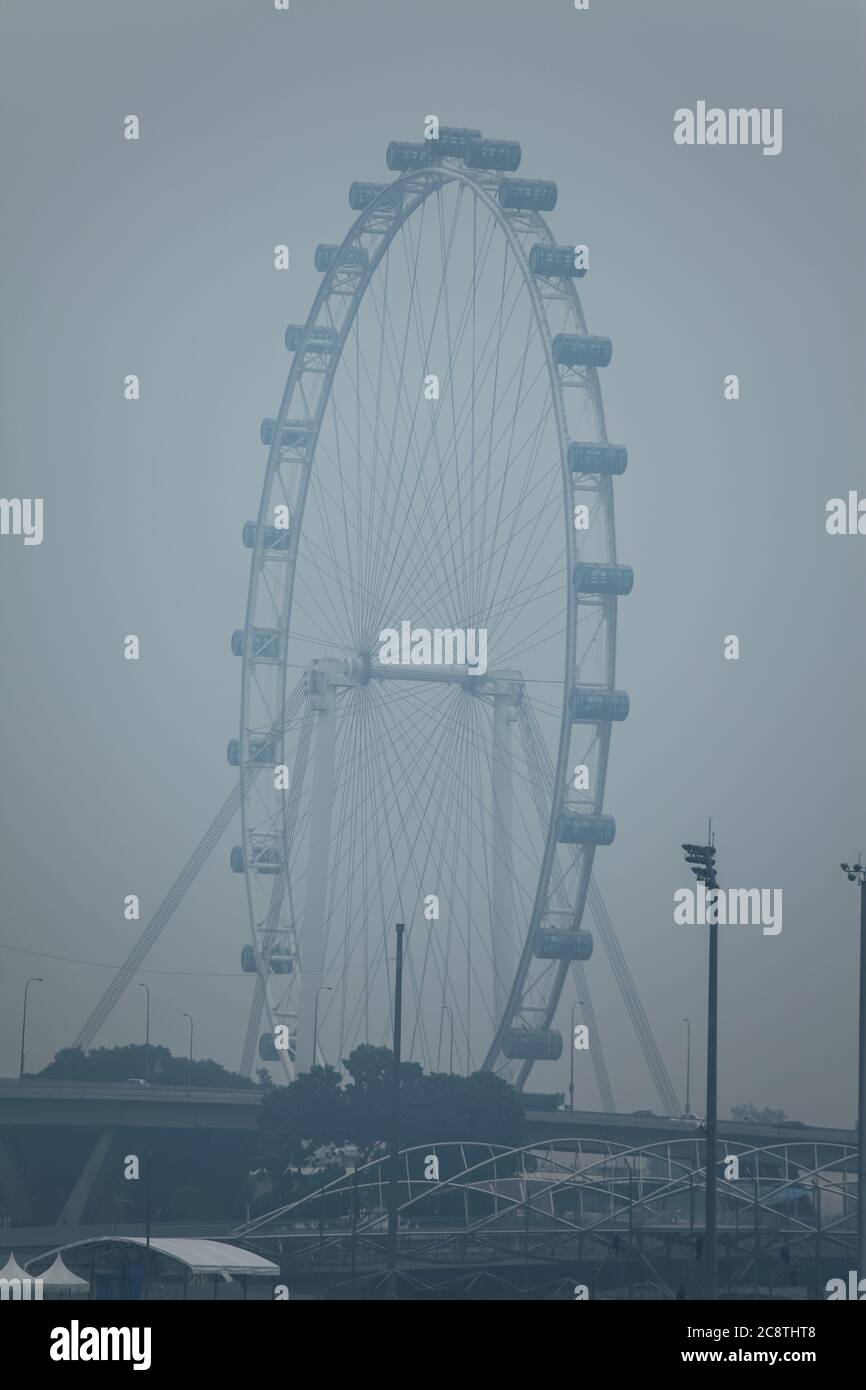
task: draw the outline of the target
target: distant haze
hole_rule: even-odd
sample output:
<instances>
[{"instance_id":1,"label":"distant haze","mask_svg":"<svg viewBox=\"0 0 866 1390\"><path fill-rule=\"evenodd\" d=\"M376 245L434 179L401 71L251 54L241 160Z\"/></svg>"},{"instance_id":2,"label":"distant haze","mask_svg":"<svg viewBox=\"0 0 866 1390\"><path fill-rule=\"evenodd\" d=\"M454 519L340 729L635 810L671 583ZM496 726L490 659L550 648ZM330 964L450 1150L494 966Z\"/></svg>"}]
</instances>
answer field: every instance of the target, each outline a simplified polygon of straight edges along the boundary
<instances>
[{"instance_id":1,"label":"distant haze","mask_svg":"<svg viewBox=\"0 0 866 1390\"><path fill-rule=\"evenodd\" d=\"M4 497L44 498L42 545L0 536L0 883L0 1075L17 1074L24 981L31 975L26 1066L35 1071L71 1041L233 783L224 745L238 732L240 668L228 638L243 622L250 565L240 529L257 511L265 462L258 422L277 411L288 368L283 329L305 319L319 283L312 248L346 235L352 179L384 180L387 141L421 139L425 114L523 143L523 175L557 180L559 201L548 219L560 242L588 244L592 268L578 287L591 332L612 337L615 355L602 380L609 438L629 446L629 471L616 482L617 546L636 583L619 608L617 685L631 694L630 718L614 730L605 808L617 817L616 843L596 856L598 882L681 1102L686 1015L692 1022L692 1107L703 1112L706 930L674 924L674 891L692 885L679 844L703 837L712 815L724 885L783 891L784 930L734 926L721 930L720 1114L747 1100L809 1123L853 1125L856 1105L857 895L837 866L866 849L863 620L866 538L826 534L826 501L866 487L864 463L864 145L862 8L855 0L597 1L579 14L567 3L304 0L278 15L266 1L7 0L0 23L4 298L0 399ZM229 872L230 831L96 1042L144 1041L144 979L151 988L151 1039L184 1055L193 1015L196 1054L238 1068L252 989L238 957L249 936L243 879ZM587 966L618 1109L660 1108L599 940ZM773 159L750 147L677 146L673 113L697 104L784 110L784 149ZM534 1069L533 1090L568 1087L568 1045L559 1062ZM576 1055L576 1104L601 1108L590 1063ZM142 922L123 921L123 896L140 894ZM141 401L123 401L123 376L140 374ZM126 113L140 115L140 142L121 138ZM121 659L127 633L141 637L142 660ZM273 270L273 246L290 245L291 270ZM722 398L725 374L740 375L740 401ZM740 660L722 659L726 635L740 637ZM573 987L555 1021L567 1035Z\"/></svg>"}]
</instances>

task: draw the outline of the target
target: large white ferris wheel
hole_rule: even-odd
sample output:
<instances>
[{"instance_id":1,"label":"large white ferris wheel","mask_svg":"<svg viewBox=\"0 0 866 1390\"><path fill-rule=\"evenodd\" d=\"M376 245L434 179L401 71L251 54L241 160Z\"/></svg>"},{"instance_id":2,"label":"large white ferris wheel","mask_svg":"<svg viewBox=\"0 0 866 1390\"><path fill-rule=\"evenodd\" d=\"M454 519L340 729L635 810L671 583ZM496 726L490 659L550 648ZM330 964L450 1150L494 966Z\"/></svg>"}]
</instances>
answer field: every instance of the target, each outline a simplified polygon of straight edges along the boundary
<instances>
[{"instance_id":1,"label":"large white ferris wheel","mask_svg":"<svg viewBox=\"0 0 866 1390\"><path fill-rule=\"evenodd\" d=\"M557 241L543 217L556 204L556 184L516 176L520 145L444 126L436 138L388 146L389 184L354 183L348 197L356 218L341 244L315 248L322 283L305 323L285 330L291 365L278 413L261 426L268 457L257 518L243 528L252 555L245 625L231 639L243 667L240 732L227 751L242 788L242 842L231 851L232 869L244 874L252 935L241 962L257 978L243 1062L281 1062L290 1076L320 1061L336 1064L361 1042L387 1043L390 1025L389 949L395 920L406 922L405 1055L429 1067L492 1068L522 1085L535 1062L558 1058L564 1045L554 1019L569 971L588 1002L584 968L593 938L582 925L596 846L611 844L616 826L602 808L611 728L628 714L628 696L614 687L617 601L632 589L632 570L616 561L613 479L626 469L626 449L607 441L598 373L612 359L609 339L589 335L574 282L584 271L581 254ZM382 661L381 633L486 632L487 670L448 660Z\"/></svg>"}]
</instances>

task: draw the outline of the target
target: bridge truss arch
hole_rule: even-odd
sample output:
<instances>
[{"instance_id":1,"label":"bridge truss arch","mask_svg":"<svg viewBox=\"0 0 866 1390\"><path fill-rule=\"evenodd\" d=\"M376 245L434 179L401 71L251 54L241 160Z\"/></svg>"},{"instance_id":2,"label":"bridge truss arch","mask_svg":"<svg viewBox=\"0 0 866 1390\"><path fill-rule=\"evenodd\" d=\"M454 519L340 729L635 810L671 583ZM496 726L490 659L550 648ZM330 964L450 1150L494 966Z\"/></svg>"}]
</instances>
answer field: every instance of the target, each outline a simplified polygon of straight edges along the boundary
<instances>
[{"instance_id":1,"label":"bridge truss arch","mask_svg":"<svg viewBox=\"0 0 866 1390\"><path fill-rule=\"evenodd\" d=\"M419 1290L463 1286L484 1275L519 1291L525 1267L534 1267L548 1292L590 1269L615 1297L619 1270L648 1297L677 1298L689 1273L700 1268L705 1180L702 1136L631 1146L608 1140L571 1138L513 1148L462 1141L409 1147L400 1153L399 1216L401 1255ZM755 1146L725 1140L725 1160L738 1159L738 1177L719 1184L720 1295L758 1286L814 1282L835 1265L844 1273L855 1251L857 1152L850 1144L796 1142ZM234 1234L266 1249L279 1242L291 1270L326 1269L336 1281L351 1268L375 1286L385 1259L389 1162L385 1154L341 1176L307 1196L247 1223Z\"/></svg>"}]
</instances>

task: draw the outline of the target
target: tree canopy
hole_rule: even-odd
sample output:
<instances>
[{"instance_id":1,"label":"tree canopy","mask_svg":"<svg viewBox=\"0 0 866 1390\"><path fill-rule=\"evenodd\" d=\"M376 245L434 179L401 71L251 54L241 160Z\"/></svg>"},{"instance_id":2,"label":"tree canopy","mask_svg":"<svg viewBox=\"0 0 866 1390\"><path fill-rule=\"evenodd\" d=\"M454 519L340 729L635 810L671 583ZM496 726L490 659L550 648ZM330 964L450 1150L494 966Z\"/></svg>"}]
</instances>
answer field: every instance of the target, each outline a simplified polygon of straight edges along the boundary
<instances>
[{"instance_id":1,"label":"tree canopy","mask_svg":"<svg viewBox=\"0 0 866 1390\"><path fill-rule=\"evenodd\" d=\"M36 1075L42 1078L70 1081L123 1082L130 1078L145 1079L156 1085L171 1085L201 1087L243 1089L257 1088L257 1083L239 1073L230 1071L212 1059L195 1060L173 1056L169 1049L158 1045L130 1044L124 1046L95 1048L86 1052L77 1048L64 1048L57 1052L53 1061Z\"/></svg>"},{"instance_id":2,"label":"tree canopy","mask_svg":"<svg viewBox=\"0 0 866 1390\"><path fill-rule=\"evenodd\" d=\"M315 1067L291 1083L265 1092L261 1116L262 1138L256 1158L269 1173L280 1200L291 1200L323 1180L322 1168L331 1165L337 1173L346 1166L346 1157L337 1151L352 1146L362 1163L383 1150L390 1137L392 1052L386 1048L363 1044L342 1062L350 1081L341 1085L339 1072L330 1067ZM478 1072L468 1077L439 1073L425 1074L418 1063L401 1063L400 1148L458 1140L516 1146L521 1143L524 1111L512 1087L490 1072Z\"/></svg>"},{"instance_id":3,"label":"tree canopy","mask_svg":"<svg viewBox=\"0 0 866 1390\"><path fill-rule=\"evenodd\" d=\"M781 1109L774 1109L770 1107L757 1108L751 1101L744 1104L732 1105L730 1109L731 1118L738 1121L751 1120L758 1124L771 1125L777 1125L786 1120L786 1112Z\"/></svg>"}]
</instances>

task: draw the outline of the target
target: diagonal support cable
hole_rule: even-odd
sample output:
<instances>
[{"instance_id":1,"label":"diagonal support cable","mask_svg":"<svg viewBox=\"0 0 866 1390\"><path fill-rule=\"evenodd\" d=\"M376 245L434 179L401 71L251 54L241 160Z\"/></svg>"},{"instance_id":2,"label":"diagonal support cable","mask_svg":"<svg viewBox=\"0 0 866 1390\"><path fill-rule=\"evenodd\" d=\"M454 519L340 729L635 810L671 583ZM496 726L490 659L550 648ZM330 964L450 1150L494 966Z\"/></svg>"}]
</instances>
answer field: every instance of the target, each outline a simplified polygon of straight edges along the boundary
<instances>
[{"instance_id":1,"label":"diagonal support cable","mask_svg":"<svg viewBox=\"0 0 866 1390\"><path fill-rule=\"evenodd\" d=\"M680 1107L668 1072L660 1053L650 1025L621 949L611 920L594 877L590 879L589 896L590 907L610 961L613 972L632 1022L658 1094L667 1115L675 1116L680 1113Z\"/></svg>"},{"instance_id":2,"label":"diagonal support cable","mask_svg":"<svg viewBox=\"0 0 866 1390\"><path fill-rule=\"evenodd\" d=\"M238 811L245 795L265 765L253 763L248 765L158 907L75 1039L73 1048L87 1049L103 1026L133 977L147 956ZM304 698L304 683L303 679L288 700L282 714L275 722L270 731L272 737L282 736Z\"/></svg>"}]
</instances>

